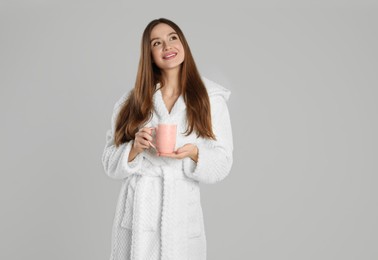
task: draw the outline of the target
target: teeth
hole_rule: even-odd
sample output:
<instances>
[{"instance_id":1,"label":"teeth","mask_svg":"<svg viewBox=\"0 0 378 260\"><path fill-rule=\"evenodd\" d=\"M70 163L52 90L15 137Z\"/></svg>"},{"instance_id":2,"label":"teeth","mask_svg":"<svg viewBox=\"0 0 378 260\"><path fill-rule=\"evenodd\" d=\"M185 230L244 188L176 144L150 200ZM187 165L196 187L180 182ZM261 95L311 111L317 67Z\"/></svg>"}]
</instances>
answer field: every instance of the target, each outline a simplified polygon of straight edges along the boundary
<instances>
[{"instance_id":1,"label":"teeth","mask_svg":"<svg viewBox=\"0 0 378 260\"><path fill-rule=\"evenodd\" d=\"M176 55L177 54L170 54L172 55L168 55L163 58L169 58Z\"/></svg>"}]
</instances>

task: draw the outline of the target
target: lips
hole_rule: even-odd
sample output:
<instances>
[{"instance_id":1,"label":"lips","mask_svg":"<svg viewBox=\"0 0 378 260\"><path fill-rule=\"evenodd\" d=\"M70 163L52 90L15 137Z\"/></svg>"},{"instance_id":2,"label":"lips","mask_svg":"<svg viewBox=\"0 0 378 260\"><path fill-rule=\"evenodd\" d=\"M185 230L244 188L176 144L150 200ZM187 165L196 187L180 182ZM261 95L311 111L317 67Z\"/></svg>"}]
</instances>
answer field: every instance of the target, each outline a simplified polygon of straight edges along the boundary
<instances>
[{"instance_id":1,"label":"lips","mask_svg":"<svg viewBox=\"0 0 378 260\"><path fill-rule=\"evenodd\" d=\"M163 59L169 59L173 58L178 54L175 52L170 52L166 53L163 57Z\"/></svg>"}]
</instances>

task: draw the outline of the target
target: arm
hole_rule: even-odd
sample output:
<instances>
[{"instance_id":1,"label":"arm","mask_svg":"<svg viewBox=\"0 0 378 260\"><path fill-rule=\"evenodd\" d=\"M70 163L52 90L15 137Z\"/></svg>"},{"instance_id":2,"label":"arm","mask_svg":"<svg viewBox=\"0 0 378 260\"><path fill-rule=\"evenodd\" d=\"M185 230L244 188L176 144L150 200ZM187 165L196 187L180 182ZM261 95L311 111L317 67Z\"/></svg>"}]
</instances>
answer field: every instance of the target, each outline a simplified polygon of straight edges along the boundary
<instances>
[{"instance_id":1,"label":"arm","mask_svg":"<svg viewBox=\"0 0 378 260\"><path fill-rule=\"evenodd\" d=\"M213 130L217 139L217 141L205 139L204 142L197 144L198 150L198 159L197 163L188 157L183 159L183 166L184 172L188 177L201 182L211 184L221 181L228 175L231 169L233 161L233 142L232 131L229 113L225 99L220 96L216 96L212 101L211 105L213 126Z\"/></svg>"},{"instance_id":2,"label":"arm","mask_svg":"<svg viewBox=\"0 0 378 260\"><path fill-rule=\"evenodd\" d=\"M114 179L123 179L128 177L132 174L139 172L140 171L143 158L142 152L136 155L131 152L131 157L136 157L130 162L128 162L130 151L132 151L132 148L134 140L127 142L122 144L117 148L114 143L115 122L119 111L122 105L122 102L117 102L114 107L111 122L111 128L106 133L106 142L104 150L102 156L102 162L104 170L106 175Z\"/></svg>"}]
</instances>

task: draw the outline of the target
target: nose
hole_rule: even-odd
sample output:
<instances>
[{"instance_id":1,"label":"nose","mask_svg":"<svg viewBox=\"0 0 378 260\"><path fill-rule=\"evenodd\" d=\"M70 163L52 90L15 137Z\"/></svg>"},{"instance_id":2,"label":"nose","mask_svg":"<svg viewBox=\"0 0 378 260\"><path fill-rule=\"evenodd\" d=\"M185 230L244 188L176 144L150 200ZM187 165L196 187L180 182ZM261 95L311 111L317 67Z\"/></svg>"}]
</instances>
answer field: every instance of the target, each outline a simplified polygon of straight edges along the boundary
<instances>
[{"instance_id":1,"label":"nose","mask_svg":"<svg viewBox=\"0 0 378 260\"><path fill-rule=\"evenodd\" d=\"M170 49L171 47L169 46L171 45L166 42L165 41L163 47L164 45L164 49L165 51Z\"/></svg>"}]
</instances>

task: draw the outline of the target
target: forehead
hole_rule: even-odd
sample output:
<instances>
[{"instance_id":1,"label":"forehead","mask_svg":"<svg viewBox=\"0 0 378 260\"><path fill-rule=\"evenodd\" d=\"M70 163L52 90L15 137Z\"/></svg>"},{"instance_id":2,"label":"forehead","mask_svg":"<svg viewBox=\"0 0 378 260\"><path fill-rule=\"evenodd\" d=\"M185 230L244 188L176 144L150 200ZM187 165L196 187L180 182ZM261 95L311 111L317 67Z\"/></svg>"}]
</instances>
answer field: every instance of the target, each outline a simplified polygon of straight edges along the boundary
<instances>
[{"instance_id":1,"label":"forehead","mask_svg":"<svg viewBox=\"0 0 378 260\"><path fill-rule=\"evenodd\" d=\"M161 24L156 25L151 32L150 39L163 37L167 35L172 32L175 32L175 30L170 26L164 23L159 23Z\"/></svg>"}]
</instances>

